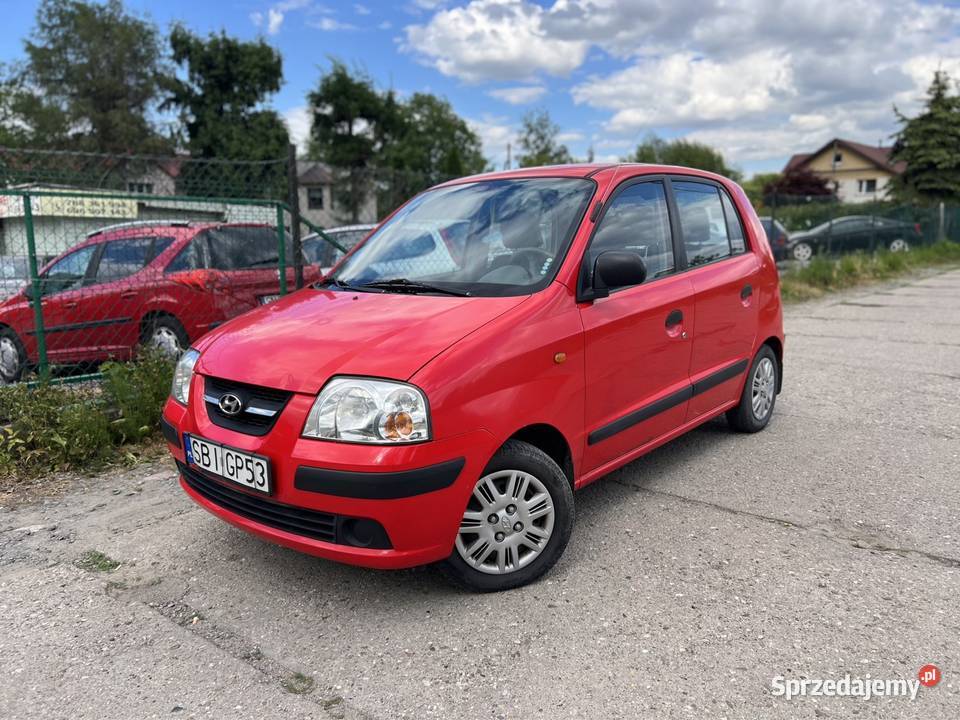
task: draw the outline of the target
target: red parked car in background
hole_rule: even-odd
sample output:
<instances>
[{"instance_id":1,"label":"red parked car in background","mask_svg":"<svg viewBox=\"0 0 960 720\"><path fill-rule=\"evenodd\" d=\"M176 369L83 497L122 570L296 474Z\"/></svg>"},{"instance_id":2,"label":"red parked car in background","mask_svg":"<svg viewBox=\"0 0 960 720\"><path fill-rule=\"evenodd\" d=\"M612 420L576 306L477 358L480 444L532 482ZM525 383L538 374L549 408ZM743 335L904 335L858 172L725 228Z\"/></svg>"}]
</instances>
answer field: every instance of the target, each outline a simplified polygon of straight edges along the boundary
<instances>
[{"instance_id":1,"label":"red parked car in background","mask_svg":"<svg viewBox=\"0 0 960 720\"><path fill-rule=\"evenodd\" d=\"M574 491L720 414L738 431L756 432L768 425L780 386L784 342L777 268L762 226L742 189L726 178L685 167L594 164L525 169L461 179L428 190L398 209L320 282L209 332L180 358L161 425L187 493L206 510L261 538L322 557L375 568L401 568L443 560L452 577L476 591L502 590L533 581L558 561L574 523Z\"/></svg>"},{"instance_id":2,"label":"red parked car in background","mask_svg":"<svg viewBox=\"0 0 960 720\"><path fill-rule=\"evenodd\" d=\"M226 320L278 297L279 289L277 229L268 225L170 222L138 222L115 226L92 233L86 240L48 263L41 271L41 298L48 358L51 364L71 364L129 358L139 344L150 343L178 356L193 341ZM0 384L16 381L38 357L34 312L31 301L32 286L27 286L0 304ZM315 281L320 273L314 268L304 267L306 280ZM287 267L287 284L293 289L294 269ZM293 256L288 238L287 259Z\"/></svg>"}]
</instances>

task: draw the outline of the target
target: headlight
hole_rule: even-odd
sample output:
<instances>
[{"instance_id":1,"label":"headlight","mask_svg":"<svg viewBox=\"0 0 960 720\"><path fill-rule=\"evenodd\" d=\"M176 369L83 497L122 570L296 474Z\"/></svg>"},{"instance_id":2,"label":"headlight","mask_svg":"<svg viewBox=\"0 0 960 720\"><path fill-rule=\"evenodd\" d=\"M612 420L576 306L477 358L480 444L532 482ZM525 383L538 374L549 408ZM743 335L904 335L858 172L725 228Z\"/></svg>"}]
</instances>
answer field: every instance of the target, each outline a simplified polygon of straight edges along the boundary
<instances>
[{"instance_id":1,"label":"headlight","mask_svg":"<svg viewBox=\"0 0 960 720\"><path fill-rule=\"evenodd\" d=\"M172 397L183 405L188 405L190 385L193 375L193 369L199 357L199 352L191 348L185 351L177 363L173 378L171 393Z\"/></svg>"},{"instance_id":2,"label":"headlight","mask_svg":"<svg viewBox=\"0 0 960 720\"><path fill-rule=\"evenodd\" d=\"M303 433L303 437L344 441L387 444L423 441L430 438L428 409L425 396L418 388L405 383L354 377L338 377L330 381L321 391L308 416Z\"/></svg>"}]
</instances>

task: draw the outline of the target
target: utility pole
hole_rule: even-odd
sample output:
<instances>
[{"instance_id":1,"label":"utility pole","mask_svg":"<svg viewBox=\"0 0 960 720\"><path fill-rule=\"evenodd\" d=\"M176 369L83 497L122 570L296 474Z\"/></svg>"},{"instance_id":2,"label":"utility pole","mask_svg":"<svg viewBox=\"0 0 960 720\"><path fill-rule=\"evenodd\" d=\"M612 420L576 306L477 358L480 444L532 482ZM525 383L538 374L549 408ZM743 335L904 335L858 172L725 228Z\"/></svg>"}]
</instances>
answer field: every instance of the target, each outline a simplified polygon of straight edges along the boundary
<instances>
[{"instance_id":1,"label":"utility pole","mask_svg":"<svg viewBox=\"0 0 960 720\"><path fill-rule=\"evenodd\" d=\"M507 144L507 150L505 168L506 170L512 169L512 147L510 141Z\"/></svg>"}]
</instances>

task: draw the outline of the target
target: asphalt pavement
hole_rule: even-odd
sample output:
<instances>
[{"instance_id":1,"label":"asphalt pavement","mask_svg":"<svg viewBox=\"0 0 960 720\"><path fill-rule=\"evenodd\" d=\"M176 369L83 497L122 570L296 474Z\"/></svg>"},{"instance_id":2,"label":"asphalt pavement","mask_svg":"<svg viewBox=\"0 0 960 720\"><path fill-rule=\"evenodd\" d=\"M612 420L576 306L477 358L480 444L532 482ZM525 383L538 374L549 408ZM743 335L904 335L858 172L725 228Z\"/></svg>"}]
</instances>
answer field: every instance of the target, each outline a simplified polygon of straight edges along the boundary
<instances>
[{"instance_id":1,"label":"asphalt pavement","mask_svg":"<svg viewBox=\"0 0 960 720\"><path fill-rule=\"evenodd\" d=\"M168 461L79 480L61 497L0 509L0 717L8 718L527 718L958 718L960 708L960 270L919 276L788 307L785 382L771 426L757 435L738 435L716 420L577 493L577 523L569 547L557 567L540 583L504 594L472 595L450 587L435 568L383 573L338 565L278 548L234 529L193 505L180 491ZM774 693L774 678L914 680L927 662L937 664L943 680L909 697L796 697L789 700Z\"/></svg>"}]
</instances>

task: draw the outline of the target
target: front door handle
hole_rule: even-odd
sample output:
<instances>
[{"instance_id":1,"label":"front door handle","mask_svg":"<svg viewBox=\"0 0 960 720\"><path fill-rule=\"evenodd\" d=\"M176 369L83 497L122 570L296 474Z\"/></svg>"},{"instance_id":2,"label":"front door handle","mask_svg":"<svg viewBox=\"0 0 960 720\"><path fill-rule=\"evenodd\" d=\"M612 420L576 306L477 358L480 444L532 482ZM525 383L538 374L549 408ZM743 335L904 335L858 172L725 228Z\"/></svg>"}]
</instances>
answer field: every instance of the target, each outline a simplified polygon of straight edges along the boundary
<instances>
[{"instance_id":1,"label":"front door handle","mask_svg":"<svg viewBox=\"0 0 960 720\"><path fill-rule=\"evenodd\" d=\"M683 315L682 311L678 309L675 309L670 312L666 318L665 323L666 328L670 329L682 323L683 319Z\"/></svg>"}]
</instances>

